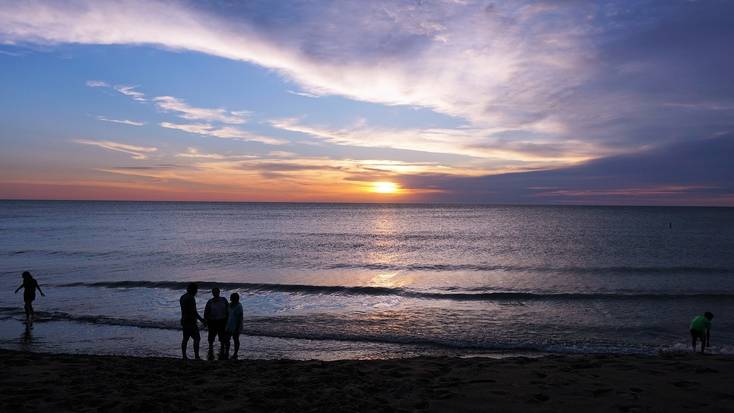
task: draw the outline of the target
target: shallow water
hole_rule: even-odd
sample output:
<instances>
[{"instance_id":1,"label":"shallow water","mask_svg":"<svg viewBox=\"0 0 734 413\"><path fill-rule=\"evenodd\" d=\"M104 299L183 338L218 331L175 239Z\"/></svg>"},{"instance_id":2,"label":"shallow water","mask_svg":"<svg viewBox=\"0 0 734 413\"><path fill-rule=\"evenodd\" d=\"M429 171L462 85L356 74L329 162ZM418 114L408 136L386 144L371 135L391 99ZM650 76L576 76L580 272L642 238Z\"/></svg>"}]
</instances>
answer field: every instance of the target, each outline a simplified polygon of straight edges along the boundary
<instances>
[{"instance_id":1,"label":"shallow water","mask_svg":"<svg viewBox=\"0 0 734 413\"><path fill-rule=\"evenodd\" d=\"M209 295L205 289L218 284L227 295L237 290L243 297L247 356L268 357L270 345L278 355L294 358L348 358L504 352L588 352L653 353L662 349L687 349L688 323L693 316L707 310L714 312L713 351L730 352L734 347L734 276L734 210L721 208L527 207L380 205L63 202L0 201L0 347L28 346L39 350L111 353L177 355L178 299L189 280L205 281L197 299L201 309ZM12 293L23 270L32 270L48 295L35 301L39 316L30 343L23 343L22 296Z\"/></svg>"}]
</instances>

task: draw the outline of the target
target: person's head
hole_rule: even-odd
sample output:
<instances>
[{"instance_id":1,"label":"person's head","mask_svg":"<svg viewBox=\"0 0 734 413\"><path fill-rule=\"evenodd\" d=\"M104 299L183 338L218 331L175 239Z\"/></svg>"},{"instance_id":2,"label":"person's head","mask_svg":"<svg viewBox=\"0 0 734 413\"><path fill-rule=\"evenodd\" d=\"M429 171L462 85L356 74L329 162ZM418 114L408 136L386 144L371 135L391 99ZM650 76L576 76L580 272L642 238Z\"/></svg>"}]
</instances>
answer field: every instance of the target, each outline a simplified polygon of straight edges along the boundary
<instances>
[{"instance_id":1,"label":"person's head","mask_svg":"<svg viewBox=\"0 0 734 413\"><path fill-rule=\"evenodd\" d=\"M30 272L29 271L25 271L22 273L22 277L24 281L34 280Z\"/></svg>"},{"instance_id":2,"label":"person's head","mask_svg":"<svg viewBox=\"0 0 734 413\"><path fill-rule=\"evenodd\" d=\"M189 283L187 287L187 293L191 294L192 295L196 295L198 291L198 284L194 282L190 283Z\"/></svg>"},{"instance_id":3,"label":"person's head","mask_svg":"<svg viewBox=\"0 0 734 413\"><path fill-rule=\"evenodd\" d=\"M230 301L231 305L234 305L238 303L240 298L238 293L235 292L230 295Z\"/></svg>"},{"instance_id":4,"label":"person's head","mask_svg":"<svg viewBox=\"0 0 734 413\"><path fill-rule=\"evenodd\" d=\"M711 320L715 317L714 316L710 311L709 313L708 311L704 313L704 317L709 320Z\"/></svg>"},{"instance_id":5,"label":"person's head","mask_svg":"<svg viewBox=\"0 0 734 413\"><path fill-rule=\"evenodd\" d=\"M211 290L213 297L218 298L220 295L220 289L217 287L215 287Z\"/></svg>"}]
</instances>

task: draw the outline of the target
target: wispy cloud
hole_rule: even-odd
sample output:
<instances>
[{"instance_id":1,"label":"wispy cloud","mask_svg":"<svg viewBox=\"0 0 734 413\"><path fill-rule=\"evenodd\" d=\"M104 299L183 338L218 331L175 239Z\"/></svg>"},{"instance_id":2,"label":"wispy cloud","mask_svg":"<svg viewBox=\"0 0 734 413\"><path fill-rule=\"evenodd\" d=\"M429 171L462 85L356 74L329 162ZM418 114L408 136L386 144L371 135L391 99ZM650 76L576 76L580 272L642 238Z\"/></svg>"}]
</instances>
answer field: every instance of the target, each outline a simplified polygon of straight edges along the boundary
<instances>
[{"instance_id":1,"label":"wispy cloud","mask_svg":"<svg viewBox=\"0 0 734 413\"><path fill-rule=\"evenodd\" d=\"M258 142L271 145L279 145L287 143L286 141L256 134L233 127L227 126L223 127L219 127L206 123L184 124L179 124L168 122L161 122L160 126L165 128L178 130L194 134L225 139L232 139L246 141Z\"/></svg>"},{"instance_id":2,"label":"wispy cloud","mask_svg":"<svg viewBox=\"0 0 734 413\"><path fill-rule=\"evenodd\" d=\"M98 80L87 80L86 82L86 86L94 88L103 87L110 87L111 85L106 82Z\"/></svg>"},{"instance_id":3,"label":"wispy cloud","mask_svg":"<svg viewBox=\"0 0 734 413\"><path fill-rule=\"evenodd\" d=\"M287 90L287 93L299 96L310 98L318 98L322 96L320 96L316 94L305 92L299 91Z\"/></svg>"},{"instance_id":4,"label":"wispy cloud","mask_svg":"<svg viewBox=\"0 0 734 413\"><path fill-rule=\"evenodd\" d=\"M511 1L488 3L481 1L407 3L377 0L367 5L362 1L312 2L290 7L272 7L269 2L255 2L240 6L215 5L195 7L185 2L81 0L77 2L7 2L0 17L0 41L25 41L42 43L149 44L177 50L189 50L252 63L274 70L299 85L299 92L311 95L338 95L361 101L393 105L415 105L468 120L472 127L527 132L529 142L536 139L532 135L539 127L567 141L600 142L635 151L643 141L655 143L679 139L693 131L732 124L723 111L713 122L708 111L691 111L673 119L660 117L668 113L662 102L703 101L710 95L732 93L716 85L727 85L733 62L722 40L731 36L731 21L720 16L731 15L733 5L717 2L697 3L653 1L625 8L613 3ZM245 117L228 111L193 112L176 100L160 101L187 119L207 121L213 116L225 123L241 123ZM132 88L117 90L139 100L145 98ZM672 36L680 40L673 43L663 40ZM695 28L704 26L712 28L704 32Z\"/></svg>"},{"instance_id":5,"label":"wispy cloud","mask_svg":"<svg viewBox=\"0 0 734 413\"><path fill-rule=\"evenodd\" d=\"M94 146L113 151L124 153L130 155L133 159L140 160L144 160L148 158L148 154L155 152L159 149L155 147L147 147L132 145L110 141L106 141L82 139L77 139L72 142L80 144Z\"/></svg>"},{"instance_id":6,"label":"wispy cloud","mask_svg":"<svg viewBox=\"0 0 734 413\"><path fill-rule=\"evenodd\" d=\"M47 2L14 4L2 17L0 33L5 39L104 44L155 44L174 49L192 50L231 59L247 61L276 70L295 81L310 95L336 94L364 101L391 104L417 105L484 123L500 122L517 126L529 120L536 121L561 93L586 79L589 72L584 60L586 49L585 34L569 22L586 11L553 8L554 25L542 20L547 10L531 8L521 1L487 7L483 2L470 2L466 4L436 3L419 7L393 2L376 2L367 7L361 1L315 4L308 8L292 8L294 13L304 12L303 19L318 19L339 14L329 25L311 24L281 26L273 23L283 20L276 14L244 13L232 19L225 15L177 2L147 1L112 2L108 1L81 1L75 4Z\"/></svg>"},{"instance_id":7,"label":"wispy cloud","mask_svg":"<svg viewBox=\"0 0 734 413\"><path fill-rule=\"evenodd\" d=\"M200 120L214 122L220 122L228 124L244 124L251 112L247 111L231 111L219 108L203 108L193 107L187 104L184 100L169 96L160 96L153 99L157 106L164 111L175 112L179 117L189 120Z\"/></svg>"},{"instance_id":8,"label":"wispy cloud","mask_svg":"<svg viewBox=\"0 0 734 413\"><path fill-rule=\"evenodd\" d=\"M254 158L257 156L251 155L230 155L214 153L203 153L197 149L191 147L185 152L174 155L181 158L202 159L216 160L239 159L245 159Z\"/></svg>"},{"instance_id":9,"label":"wispy cloud","mask_svg":"<svg viewBox=\"0 0 734 413\"><path fill-rule=\"evenodd\" d=\"M291 200L316 200L339 199L356 201L369 199L375 180L393 180L403 173L443 173L450 177L452 173L466 175L466 171L456 170L427 163L414 163L385 160L330 159L321 157L277 159L258 157L239 159L228 155L203 153L194 148L190 148L185 153L179 154L178 158L190 158L193 163L184 167L176 168L132 168L126 167L104 168L103 172L174 182L183 182L198 185L202 185L206 188L217 188L252 199ZM400 196L434 191L431 189L405 189ZM265 186L268 190L262 191Z\"/></svg>"},{"instance_id":10,"label":"wispy cloud","mask_svg":"<svg viewBox=\"0 0 734 413\"><path fill-rule=\"evenodd\" d=\"M112 88L118 92L126 96L127 96L136 101L142 102L146 101L145 94L139 91L135 90L138 86L122 85L116 85Z\"/></svg>"},{"instance_id":11,"label":"wispy cloud","mask_svg":"<svg viewBox=\"0 0 734 413\"><path fill-rule=\"evenodd\" d=\"M725 102L669 102L663 103L663 106L677 108L696 110L721 111L730 111L734 110L734 102L730 101Z\"/></svg>"},{"instance_id":12,"label":"wispy cloud","mask_svg":"<svg viewBox=\"0 0 734 413\"><path fill-rule=\"evenodd\" d=\"M13 57L18 57L26 55L24 54L26 53L18 52L13 52L4 50L0 50L0 55L10 56Z\"/></svg>"},{"instance_id":13,"label":"wispy cloud","mask_svg":"<svg viewBox=\"0 0 734 413\"><path fill-rule=\"evenodd\" d=\"M268 153L269 156L277 158L291 158L299 156L295 153L286 151L272 151Z\"/></svg>"},{"instance_id":14,"label":"wispy cloud","mask_svg":"<svg viewBox=\"0 0 734 413\"><path fill-rule=\"evenodd\" d=\"M498 167L566 166L580 161L679 142L693 142L722 131L734 130L732 108L734 55L729 52L733 30L734 3L723 1L695 2L656 0L642 2L484 1L435 1L415 2L354 0L282 3L278 8L268 1L195 3L182 1L128 0L124 2L99 0L17 2L0 0L0 42L5 43L135 45L152 45L168 50L192 51L250 63L272 70L291 83L292 92L319 96L338 95L363 102L421 107L458 118L462 126L454 128L419 127L401 128L362 123L352 125L316 124L296 119L276 120L271 126L308 137L303 142L423 151L466 156L494 161ZM194 108L178 98L151 103L188 122L183 125L167 122L161 126L213 137L252 140L252 134L230 126L245 123L248 115L223 109ZM476 183L498 185L510 195L518 175ZM124 85L116 90L134 99L149 99L139 91ZM432 188L443 178L422 176ZM546 181L555 174L521 175ZM591 175L596 168L577 169ZM647 188L643 185L628 185L624 188ZM91 87L113 87L103 82ZM640 167L640 173L655 173ZM677 160L688 165L688 157Z\"/></svg>"},{"instance_id":15,"label":"wispy cloud","mask_svg":"<svg viewBox=\"0 0 734 413\"><path fill-rule=\"evenodd\" d=\"M305 134L333 144L366 147L389 148L468 156L479 158L488 158L522 162L545 163L553 162L570 163L580 162L611 151L586 142L550 138L530 140L520 138L510 139L498 138L502 133L515 132L511 130L466 127L458 128L426 128L422 129L410 128L392 128L372 127L362 120L351 126L339 129L303 124L299 118L274 119L270 123L274 128ZM541 133L541 129L534 133Z\"/></svg>"},{"instance_id":16,"label":"wispy cloud","mask_svg":"<svg viewBox=\"0 0 734 413\"><path fill-rule=\"evenodd\" d=\"M101 116L97 116L97 119L102 121L121 124L133 126L142 126L146 124L143 122L134 121L130 120L124 120L126 119L121 120L109 118L99 115Z\"/></svg>"},{"instance_id":17,"label":"wispy cloud","mask_svg":"<svg viewBox=\"0 0 734 413\"><path fill-rule=\"evenodd\" d=\"M84 83L89 87L96 88L110 88L134 100L139 102L143 102L147 101L144 93L136 90L138 86L124 85L112 85L107 82L99 80L88 80Z\"/></svg>"},{"instance_id":18,"label":"wispy cloud","mask_svg":"<svg viewBox=\"0 0 734 413\"><path fill-rule=\"evenodd\" d=\"M200 120L208 123L192 123L180 124L169 122L162 122L158 125L164 128L179 130L190 133L218 138L257 142L272 145L280 145L288 142L283 140L248 132L229 125L238 125L246 123L251 111L235 111L218 108L201 108L188 105L183 99L170 96L158 96L151 99L160 110L167 112L173 112L177 117L188 120ZM112 86L104 81L90 80L86 84L91 87L110 87L136 101L142 102L149 101L144 93L136 90L137 86L116 85ZM126 120L117 120L100 116L98 119L105 121L137 126L141 126L145 123Z\"/></svg>"}]
</instances>

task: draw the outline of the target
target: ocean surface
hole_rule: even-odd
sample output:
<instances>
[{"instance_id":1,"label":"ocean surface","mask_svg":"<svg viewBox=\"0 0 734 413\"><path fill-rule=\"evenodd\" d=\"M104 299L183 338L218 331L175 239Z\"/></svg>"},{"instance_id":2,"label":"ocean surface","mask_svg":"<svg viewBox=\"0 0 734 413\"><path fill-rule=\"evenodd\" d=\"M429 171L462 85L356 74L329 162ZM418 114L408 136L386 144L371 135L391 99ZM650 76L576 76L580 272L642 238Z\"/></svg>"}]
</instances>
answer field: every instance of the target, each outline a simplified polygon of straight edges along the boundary
<instances>
[{"instance_id":1,"label":"ocean surface","mask_svg":"<svg viewBox=\"0 0 734 413\"><path fill-rule=\"evenodd\" d=\"M87 353L179 356L179 299L188 281L201 281L197 303L202 312L211 287L217 284L226 296L239 291L245 311L241 356L262 358L380 358L425 355L503 355L562 353L648 353L689 350L688 322L697 314L713 311L712 352L734 353L734 208L387 205L0 201L0 344L0 348ZM38 319L30 331L23 326L22 293L13 294L23 270L31 270L47 295L34 301Z\"/></svg>"}]
</instances>

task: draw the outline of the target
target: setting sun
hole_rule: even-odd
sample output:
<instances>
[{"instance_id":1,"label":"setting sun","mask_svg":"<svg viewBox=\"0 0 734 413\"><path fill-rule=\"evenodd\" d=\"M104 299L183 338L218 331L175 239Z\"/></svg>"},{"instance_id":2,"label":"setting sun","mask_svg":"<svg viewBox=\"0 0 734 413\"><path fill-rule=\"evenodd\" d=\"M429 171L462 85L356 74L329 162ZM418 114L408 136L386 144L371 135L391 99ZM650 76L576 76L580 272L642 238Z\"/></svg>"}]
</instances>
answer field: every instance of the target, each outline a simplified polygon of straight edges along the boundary
<instances>
[{"instance_id":1,"label":"setting sun","mask_svg":"<svg viewBox=\"0 0 734 413\"><path fill-rule=\"evenodd\" d=\"M377 193L386 193L384 194L394 193L398 192L399 188L397 184L392 182L373 182L373 191Z\"/></svg>"}]
</instances>

